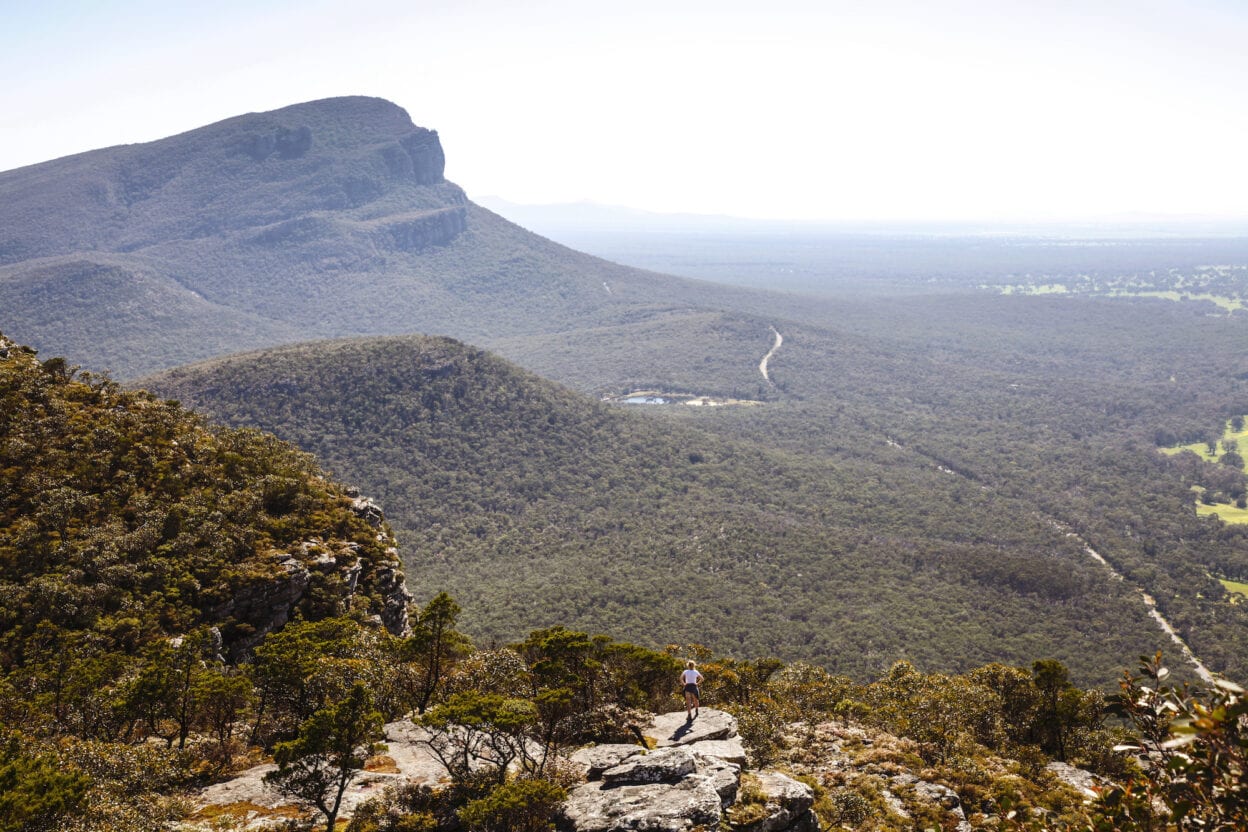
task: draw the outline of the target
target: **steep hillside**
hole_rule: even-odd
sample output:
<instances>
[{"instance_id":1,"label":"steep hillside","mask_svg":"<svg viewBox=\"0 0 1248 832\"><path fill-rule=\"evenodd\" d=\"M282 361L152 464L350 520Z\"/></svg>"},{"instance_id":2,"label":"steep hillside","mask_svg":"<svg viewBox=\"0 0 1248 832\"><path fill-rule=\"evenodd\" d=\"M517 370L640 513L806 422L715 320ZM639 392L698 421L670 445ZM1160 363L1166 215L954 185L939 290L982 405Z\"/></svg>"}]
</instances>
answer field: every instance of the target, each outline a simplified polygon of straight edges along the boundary
<instances>
[{"instance_id":1,"label":"steep hillside","mask_svg":"<svg viewBox=\"0 0 1248 832\"><path fill-rule=\"evenodd\" d=\"M0 598L0 671L55 660L61 652L101 663L98 684L108 684L106 668L147 648L153 641L210 626L218 630L218 651L239 655L291 618L319 618L351 612L362 619L372 615L397 633L407 629L406 594L392 537L368 504L346 496L342 487L325 479L309 456L256 431L217 430L175 405L92 378L73 378L59 357L40 363L33 351L0 337Z\"/></svg>"},{"instance_id":2,"label":"steep hillside","mask_svg":"<svg viewBox=\"0 0 1248 832\"><path fill-rule=\"evenodd\" d=\"M1123 658L1160 647L1164 641L1130 593L1084 556L1076 544L1017 498L986 490L890 448L842 459L773 451L588 401L482 352L445 339L408 337L301 345L226 358L145 379L146 385L228 423L266 428L318 455L330 469L379 497L399 535L408 571L422 589L447 589L464 605L464 628L485 644L515 639L530 628L555 624L610 631L638 641L701 641L719 651L807 658L858 677L881 671L900 657L941 668L966 668L991 660L1024 661L1045 654L1067 661L1083 679L1105 682L1116 676Z\"/></svg>"},{"instance_id":3,"label":"steep hillside","mask_svg":"<svg viewBox=\"0 0 1248 832\"><path fill-rule=\"evenodd\" d=\"M610 264L540 238L467 201L462 189L444 179L444 155L437 133L413 125L403 109L380 99L357 97L324 100L236 118L148 144L103 149L0 174L0 326L28 344L57 351L77 365L126 377L222 353L315 337L436 331L487 345L602 328L661 327L669 338L678 332L690 348L666 356L659 378L649 378L648 367L633 365L591 379L594 387L610 388L635 377L722 389L752 381L750 361L727 364L712 378L703 363L723 351L721 309L752 309L762 296ZM727 350L754 353L753 341L766 335L765 321L749 327L749 343L730 342Z\"/></svg>"}]
</instances>

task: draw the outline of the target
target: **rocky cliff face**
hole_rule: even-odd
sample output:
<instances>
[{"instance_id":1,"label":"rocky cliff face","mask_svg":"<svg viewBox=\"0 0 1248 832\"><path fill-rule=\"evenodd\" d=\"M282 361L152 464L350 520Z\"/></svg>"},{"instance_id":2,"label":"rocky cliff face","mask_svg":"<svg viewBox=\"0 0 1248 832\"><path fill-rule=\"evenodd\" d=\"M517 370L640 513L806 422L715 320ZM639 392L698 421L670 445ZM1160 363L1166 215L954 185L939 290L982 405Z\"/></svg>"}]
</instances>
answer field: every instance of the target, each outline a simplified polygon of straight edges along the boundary
<instances>
[{"instance_id":1,"label":"rocky cliff face","mask_svg":"<svg viewBox=\"0 0 1248 832\"><path fill-rule=\"evenodd\" d=\"M273 575L247 583L211 612L211 619L235 622L234 631L246 634L223 645L228 658L234 661L243 658L270 633L283 627L317 581L340 589L342 607L351 606L359 596L372 612L370 620L397 636L409 635L408 604L411 600L394 536L377 504L351 489L352 511L376 530L378 543L384 546L385 560L368 562L359 543L316 539L305 541L289 550L271 555Z\"/></svg>"}]
</instances>

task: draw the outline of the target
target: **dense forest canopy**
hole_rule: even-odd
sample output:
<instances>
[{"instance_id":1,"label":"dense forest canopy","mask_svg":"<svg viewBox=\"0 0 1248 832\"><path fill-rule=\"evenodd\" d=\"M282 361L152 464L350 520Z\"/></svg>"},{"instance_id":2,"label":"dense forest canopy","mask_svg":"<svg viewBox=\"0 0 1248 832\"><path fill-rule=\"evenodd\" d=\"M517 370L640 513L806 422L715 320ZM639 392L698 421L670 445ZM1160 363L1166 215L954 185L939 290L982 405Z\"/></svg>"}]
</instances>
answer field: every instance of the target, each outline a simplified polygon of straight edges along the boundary
<instances>
[{"instance_id":1,"label":"dense forest canopy","mask_svg":"<svg viewBox=\"0 0 1248 832\"><path fill-rule=\"evenodd\" d=\"M463 628L484 643L504 643L535 627L557 624L603 630L656 646L666 640L697 640L724 652L803 658L861 679L905 658L929 667L966 669L991 660L1024 661L1039 654L1058 656L1085 682L1109 683L1121 671L1123 654L1150 652L1168 643L1130 587L1114 579L1025 495L944 471L918 451L886 443L884 432L870 440L827 448L811 436L804 448L785 430L762 439L749 433L805 425L824 441L850 438L806 418L801 402L709 414L697 425L592 402L482 352L445 339L411 337L311 344L227 358L148 379L154 388L230 424L263 427L317 454L335 474L363 484L381 500L396 528L414 585L450 590L464 606Z\"/></svg>"}]
</instances>

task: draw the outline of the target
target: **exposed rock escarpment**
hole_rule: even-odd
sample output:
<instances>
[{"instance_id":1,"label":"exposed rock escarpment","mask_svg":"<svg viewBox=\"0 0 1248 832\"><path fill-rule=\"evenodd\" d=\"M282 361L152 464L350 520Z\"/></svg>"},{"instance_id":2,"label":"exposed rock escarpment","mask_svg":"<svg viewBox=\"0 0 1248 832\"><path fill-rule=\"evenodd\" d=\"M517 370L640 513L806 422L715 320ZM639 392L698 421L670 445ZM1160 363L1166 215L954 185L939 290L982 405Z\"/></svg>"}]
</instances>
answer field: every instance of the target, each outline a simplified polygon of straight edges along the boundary
<instances>
[{"instance_id":1,"label":"exposed rock escarpment","mask_svg":"<svg viewBox=\"0 0 1248 832\"><path fill-rule=\"evenodd\" d=\"M456 206L416 215L393 219L380 226L373 237L392 250L415 252L433 245L445 245L468 228L466 207Z\"/></svg>"},{"instance_id":2,"label":"exposed rock escarpment","mask_svg":"<svg viewBox=\"0 0 1248 832\"><path fill-rule=\"evenodd\" d=\"M373 620L397 636L410 633L407 608L412 596L407 588L397 547L379 505L350 489L351 511L377 530L378 542L385 545L385 560L368 565L362 556L362 546L353 542L313 540L303 542L292 551L274 553L270 558L274 567L271 576L248 582L209 612L216 621L230 621L248 634L231 640L227 647L228 655L234 659L245 656L270 633L284 626L317 577L336 579L344 593L344 604L364 588L360 582L365 581L370 594L381 599Z\"/></svg>"},{"instance_id":3,"label":"exposed rock escarpment","mask_svg":"<svg viewBox=\"0 0 1248 832\"><path fill-rule=\"evenodd\" d=\"M418 127L412 132L380 150L389 172L396 177L409 177L415 180L417 184L428 185L442 182L445 164L445 156L436 131Z\"/></svg>"}]
</instances>

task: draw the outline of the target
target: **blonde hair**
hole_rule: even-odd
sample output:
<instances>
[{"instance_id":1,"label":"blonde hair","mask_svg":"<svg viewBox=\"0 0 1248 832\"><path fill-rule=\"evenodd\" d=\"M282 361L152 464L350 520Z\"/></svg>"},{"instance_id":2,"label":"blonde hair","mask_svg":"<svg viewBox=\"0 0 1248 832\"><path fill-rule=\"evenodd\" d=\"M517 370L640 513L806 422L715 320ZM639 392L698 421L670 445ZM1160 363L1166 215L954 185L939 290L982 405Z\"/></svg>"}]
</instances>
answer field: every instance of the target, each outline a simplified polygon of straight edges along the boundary
<instances>
[{"instance_id":1,"label":"blonde hair","mask_svg":"<svg viewBox=\"0 0 1248 832\"><path fill-rule=\"evenodd\" d=\"M687 668L691 669L695 667L695 662L692 660L688 660L686 663Z\"/></svg>"}]
</instances>

